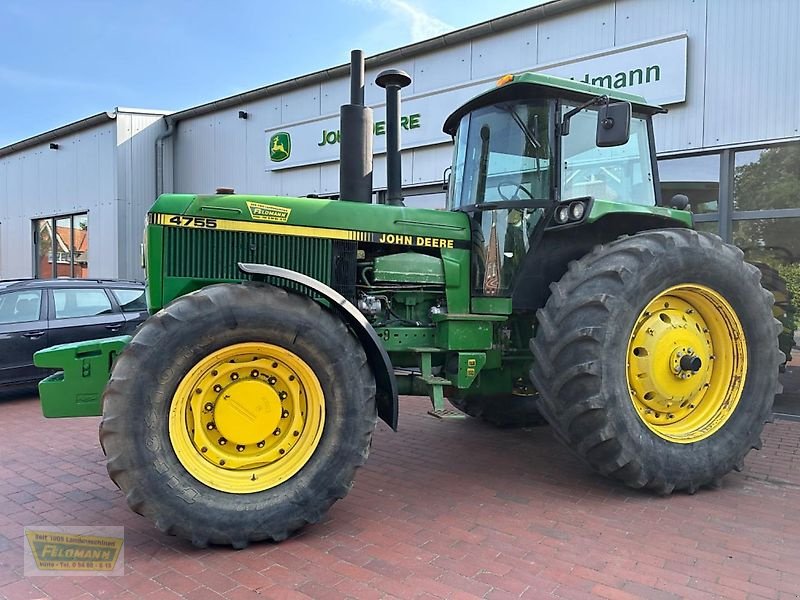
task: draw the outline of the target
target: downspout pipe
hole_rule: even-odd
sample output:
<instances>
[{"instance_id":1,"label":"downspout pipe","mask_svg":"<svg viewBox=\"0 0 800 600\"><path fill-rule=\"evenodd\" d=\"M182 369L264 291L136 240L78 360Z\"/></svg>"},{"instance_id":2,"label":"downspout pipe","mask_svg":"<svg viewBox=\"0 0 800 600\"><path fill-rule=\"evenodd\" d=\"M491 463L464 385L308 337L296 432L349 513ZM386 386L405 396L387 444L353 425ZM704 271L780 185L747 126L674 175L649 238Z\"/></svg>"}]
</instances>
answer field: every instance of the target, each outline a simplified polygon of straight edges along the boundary
<instances>
[{"instance_id":1,"label":"downspout pipe","mask_svg":"<svg viewBox=\"0 0 800 600\"><path fill-rule=\"evenodd\" d=\"M164 140L172 136L176 129L176 120L170 116L165 116L166 130L159 134L155 143L155 149L156 197L164 193Z\"/></svg>"}]
</instances>

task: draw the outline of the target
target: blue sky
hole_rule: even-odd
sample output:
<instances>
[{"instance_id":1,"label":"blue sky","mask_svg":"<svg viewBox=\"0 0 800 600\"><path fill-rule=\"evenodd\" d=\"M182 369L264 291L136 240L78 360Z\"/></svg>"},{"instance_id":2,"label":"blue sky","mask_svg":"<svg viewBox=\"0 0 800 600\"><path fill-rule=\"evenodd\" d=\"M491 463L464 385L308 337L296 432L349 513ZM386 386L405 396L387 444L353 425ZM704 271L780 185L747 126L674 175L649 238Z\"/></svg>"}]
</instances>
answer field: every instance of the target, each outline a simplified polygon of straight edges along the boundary
<instances>
[{"instance_id":1,"label":"blue sky","mask_svg":"<svg viewBox=\"0 0 800 600\"><path fill-rule=\"evenodd\" d=\"M135 1L65 0L0 0L0 147L84 117L119 106L176 110L324 68L347 62L350 48L361 48L370 55L535 5L544 0L493 0L489 3L466 0L249 0L139 0Z\"/></svg>"}]
</instances>

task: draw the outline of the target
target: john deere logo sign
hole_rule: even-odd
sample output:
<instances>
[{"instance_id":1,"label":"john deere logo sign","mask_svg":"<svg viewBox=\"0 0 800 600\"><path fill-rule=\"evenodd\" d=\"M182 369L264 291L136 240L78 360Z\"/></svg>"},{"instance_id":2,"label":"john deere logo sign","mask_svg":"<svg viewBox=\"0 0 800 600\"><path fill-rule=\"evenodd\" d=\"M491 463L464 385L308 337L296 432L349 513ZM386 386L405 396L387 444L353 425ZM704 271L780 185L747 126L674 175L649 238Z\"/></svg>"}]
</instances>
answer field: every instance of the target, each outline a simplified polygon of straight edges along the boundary
<instances>
[{"instance_id":1,"label":"john deere logo sign","mask_svg":"<svg viewBox=\"0 0 800 600\"><path fill-rule=\"evenodd\" d=\"M271 162L281 162L289 158L291 151L291 138L289 133L285 132L277 132L271 136L269 143L269 154Z\"/></svg>"},{"instance_id":2,"label":"john deere logo sign","mask_svg":"<svg viewBox=\"0 0 800 600\"><path fill-rule=\"evenodd\" d=\"M112 572L117 568L123 541L122 537L103 537L88 535L25 529L25 533L35 564L37 571L89 571Z\"/></svg>"}]
</instances>

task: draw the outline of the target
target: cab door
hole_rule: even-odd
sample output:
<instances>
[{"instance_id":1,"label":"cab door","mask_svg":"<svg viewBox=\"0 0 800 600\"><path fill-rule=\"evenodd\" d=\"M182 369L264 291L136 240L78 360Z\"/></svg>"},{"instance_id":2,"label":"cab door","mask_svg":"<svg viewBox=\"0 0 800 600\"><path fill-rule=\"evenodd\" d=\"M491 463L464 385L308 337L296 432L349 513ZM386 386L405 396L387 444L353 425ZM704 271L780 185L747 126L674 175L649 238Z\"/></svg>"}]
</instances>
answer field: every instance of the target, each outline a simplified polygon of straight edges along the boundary
<instances>
[{"instance_id":1,"label":"cab door","mask_svg":"<svg viewBox=\"0 0 800 600\"><path fill-rule=\"evenodd\" d=\"M32 382L42 378L48 372L33 365L33 354L49 345L46 314L46 296L41 289L28 289L26 290L0 292L0 385Z\"/></svg>"}]
</instances>

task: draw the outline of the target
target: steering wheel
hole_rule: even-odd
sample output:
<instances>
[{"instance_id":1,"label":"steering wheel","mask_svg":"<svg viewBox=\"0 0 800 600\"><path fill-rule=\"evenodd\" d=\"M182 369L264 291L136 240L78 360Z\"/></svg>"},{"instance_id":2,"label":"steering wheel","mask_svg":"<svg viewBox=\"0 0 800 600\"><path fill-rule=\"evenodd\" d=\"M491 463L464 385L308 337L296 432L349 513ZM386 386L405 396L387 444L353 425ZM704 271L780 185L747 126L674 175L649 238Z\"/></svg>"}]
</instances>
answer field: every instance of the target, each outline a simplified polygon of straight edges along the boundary
<instances>
[{"instance_id":1,"label":"steering wheel","mask_svg":"<svg viewBox=\"0 0 800 600\"><path fill-rule=\"evenodd\" d=\"M519 193L522 192L531 200L535 199L529 190L516 181L502 181L497 186L497 190L500 197L505 201L511 201L519 199ZM509 197L504 194L502 189L504 187L514 186L514 193Z\"/></svg>"}]
</instances>

